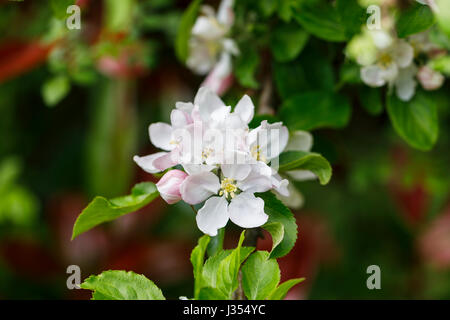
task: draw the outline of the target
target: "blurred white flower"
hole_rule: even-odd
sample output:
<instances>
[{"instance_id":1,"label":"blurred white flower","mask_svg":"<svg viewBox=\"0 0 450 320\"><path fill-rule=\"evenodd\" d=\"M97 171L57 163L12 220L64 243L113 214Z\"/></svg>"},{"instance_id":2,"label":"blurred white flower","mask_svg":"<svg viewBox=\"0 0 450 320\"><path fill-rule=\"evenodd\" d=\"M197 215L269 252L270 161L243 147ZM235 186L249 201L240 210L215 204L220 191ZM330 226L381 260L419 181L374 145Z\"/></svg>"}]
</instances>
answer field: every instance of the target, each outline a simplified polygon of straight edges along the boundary
<instances>
[{"instance_id":1,"label":"blurred white flower","mask_svg":"<svg viewBox=\"0 0 450 320\"><path fill-rule=\"evenodd\" d=\"M216 93L221 94L228 88L232 80L232 55L238 55L239 51L234 41L227 37L230 31L234 21L234 14L232 10L234 0L222 0L216 16L213 8L206 5L202 7L202 14L196 21L192 29L192 35L189 44L190 50L190 54L187 60L187 66L196 73L202 75L208 75L202 85L209 88Z\"/></svg>"},{"instance_id":2,"label":"blurred white flower","mask_svg":"<svg viewBox=\"0 0 450 320\"><path fill-rule=\"evenodd\" d=\"M365 32L351 41L347 49L347 54L354 58L362 67L360 71L360 75L363 82L372 87L379 87L387 85L391 88L395 87L397 95L401 100L406 101L410 100L415 93L416 81L414 80L417 69L414 64L414 49L409 43L403 40L392 37L388 32L381 30L375 30Z\"/></svg>"}]
</instances>

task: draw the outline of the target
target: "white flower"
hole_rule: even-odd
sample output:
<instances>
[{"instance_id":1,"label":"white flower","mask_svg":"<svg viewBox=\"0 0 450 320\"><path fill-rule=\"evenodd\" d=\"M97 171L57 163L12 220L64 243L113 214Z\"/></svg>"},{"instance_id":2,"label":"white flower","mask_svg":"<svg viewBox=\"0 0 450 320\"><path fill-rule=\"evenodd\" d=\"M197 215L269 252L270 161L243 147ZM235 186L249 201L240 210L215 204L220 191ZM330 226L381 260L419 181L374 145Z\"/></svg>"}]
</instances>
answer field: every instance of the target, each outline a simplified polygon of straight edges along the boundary
<instances>
[{"instance_id":1,"label":"white flower","mask_svg":"<svg viewBox=\"0 0 450 320\"><path fill-rule=\"evenodd\" d=\"M229 220L238 225L244 228L254 228L262 225L267 221L268 217L264 210L264 201L254 196L254 192L264 192L270 190L272 186L270 175L262 173L260 164L251 165L243 164L232 164L230 165L221 165L221 179L214 172L203 172L188 176L182 184L180 189L183 200L190 204L197 204L206 201L202 208L198 211L196 219L199 229L203 232L211 236L217 235L217 230L225 226Z\"/></svg>"},{"instance_id":2,"label":"white flower","mask_svg":"<svg viewBox=\"0 0 450 320\"><path fill-rule=\"evenodd\" d=\"M412 46L404 40L387 38L387 33L379 32L369 32L376 49L376 55L374 55L374 61L365 60L360 72L361 78L363 82L372 87L380 87L387 84L390 87L396 87L397 96L404 101L410 100L414 94L416 83L414 79L415 75L413 71L416 70L413 62L414 56L414 50ZM359 64L363 61L358 60Z\"/></svg>"},{"instance_id":3,"label":"white flower","mask_svg":"<svg viewBox=\"0 0 450 320\"><path fill-rule=\"evenodd\" d=\"M232 65L231 56L239 54L239 51L234 41L227 36L233 24L234 14L232 10L234 0L222 0L216 16L213 8L209 6L203 6L202 10L204 14L197 19L192 29L192 36L189 43L190 50L190 54L187 60L187 66L198 74L203 75L209 74L202 85L207 87L219 94L223 93L229 86L232 80Z\"/></svg>"},{"instance_id":4,"label":"white flower","mask_svg":"<svg viewBox=\"0 0 450 320\"><path fill-rule=\"evenodd\" d=\"M149 125L149 133L150 139L153 145L161 149L165 150L165 152L160 152L142 157L134 156L134 160L141 168L150 173L157 173L178 164L181 151L183 144L183 133L191 127L193 122L192 117L185 111L177 109L173 109L171 115L171 125L161 122Z\"/></svg>"},{"instance_id":5,"label":"white flower","mask_svg":"<svg viewBox=\"0 0 450 320\"><path fill-rule=\"evenodd\" d=\"M210 89L201 87L193 102L178 102L171 114L171 124L159 123L150 125L149 130L151 143L165 151L142 157L135 156L135 161L147 172L154 173L180 164L184 171L178 169L172 170L165 174L157 184L162 197L169 203L175 203L181 199L187 203L193 205L204 203L196 218L199 229L212 236L217 235L217 230L225 226L229 220L244 228L258 227L267 222L268 217L264 210L264 201L254 194L274 190L288 196L289 181L280 177L275 169L270 167L283 150L297 150L305 148L305 144L309 145L308 136L295 134L288 147L289 132L281 122L270 124L265 120L256 128L250 131L249 124L253 118L255 108L250 98L245 94L233 110L228 106Z\"/></svg>"}]
</instances>

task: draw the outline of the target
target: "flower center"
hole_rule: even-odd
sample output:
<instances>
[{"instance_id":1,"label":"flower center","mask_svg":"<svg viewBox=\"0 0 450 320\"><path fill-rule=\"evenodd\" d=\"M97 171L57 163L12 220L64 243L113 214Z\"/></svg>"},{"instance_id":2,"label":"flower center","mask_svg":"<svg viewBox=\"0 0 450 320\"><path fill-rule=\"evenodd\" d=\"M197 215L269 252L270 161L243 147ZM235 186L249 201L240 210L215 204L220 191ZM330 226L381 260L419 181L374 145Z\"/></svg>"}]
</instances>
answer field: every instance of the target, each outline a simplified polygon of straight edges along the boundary
<instances>
[{"instance_id":1,"label":"flower center","mask_svg":"<svg viewBox=\"0 0 450 320\"><path fill-rule=\"evenodd\" d=\"M266 162L267 160L262 152L260 146L258 145L256 145L252 147L250 151L251 151L251 153L252 157L258 161L261 161Z\"/></svg>"},{"instance_id":2,"label":"flower center","mask_svg":"<svg viewBox=\"0 0 450 320\"><path fill-rule=\"evenodd\" d=\"M230 178L224 178L221 183L221 189L219 193L220 196L225 195L225 196L227 199L230 195L232 199L233 198L235 197L235 193L238 189L236 185L235 184L235 180Z\"/></svg>"},{"instance_id":3,"label":"flower center","mask_svg":"<svg viewBox=\"0 0 450 320\"><path fill-rule=\"evenodd\" d=\"M211 148L205 148L202 152L202 160L205 161L212 155L213 151L213 149Z\"/></svg>"},{"instance_id":4,"label":"flower center","mask_svg":"<svg viewBox=\"0 0 450 320\"><path fill-rule=\"evenodd\" d=\"M386 53L385 53L381 55L379 59L379 63L383 68L387 68L392 62L393 60L390 54Z\"/></svg>"}]
</instances>

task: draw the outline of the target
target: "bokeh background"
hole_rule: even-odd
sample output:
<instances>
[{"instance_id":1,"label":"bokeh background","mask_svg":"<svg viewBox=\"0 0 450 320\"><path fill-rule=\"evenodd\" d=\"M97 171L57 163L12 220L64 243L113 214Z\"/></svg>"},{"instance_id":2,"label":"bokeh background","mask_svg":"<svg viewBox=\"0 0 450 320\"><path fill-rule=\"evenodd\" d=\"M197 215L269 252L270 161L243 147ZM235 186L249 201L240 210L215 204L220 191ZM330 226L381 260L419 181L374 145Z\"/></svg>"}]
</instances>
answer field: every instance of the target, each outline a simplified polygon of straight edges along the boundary
<instances>
[{"instance_id":1,"label":"bokeh background","mask_svg":"<svg viewBox=\"0 0 450 320\"><path fill-rule=\"evenodd\" d=\"M160 198L138 212L127 215L112 223L100 226L70 241L73 224L77 216L95 195L110 197L126 194L135 183L157 179L139 169L131 159L134 154L144 155L155 151L149 142L147 128L151 122L166 121L176 101L191 101L202 80L176 60L173 46L180 18L190 1L160 0L76 0L82 11L81 30L67 30L52 1L12 1L0 0L0 299L90 299L90 293L83 290L67 290L67 265L80 265L83 279L109 269L125 269L144 274L158 285L169 299L192 295L193 279L189 256L200 234L191 209L183 204L168 206ZM339 130L322 129L314 131L314 151L320 152L331 162L334 172L330 185L321 186L316 182L302 182L297 185L304 197L304 208L294 211L299 227L299 237L295 248L288 256L279 260L283 279L306 277L306 281L290 292L289 299L449 299L450 295L450 146L449 84L448 80L442 89L433 93L440 109L440 133L438 142L431 152L415 151L395 134L385 112L374 116L361 106L352 85L343 89L352 99L352 115L348 126ZM326 56L342 56L343 45L332 45L312 38L298 59L297 67L308 66L308 60L318 49ZM381 267L381 290L367 290L367 267L374 264ZM235 102L244 92L256 97L258 92L235 85L223 98L228 102ZM233 246L240 231L236 228L226 235L226 244ZM270 247L270 236L258 242L260 248ZM331 77L338 78L339 70L332 69Z\"/></svg>"}]
</instances>

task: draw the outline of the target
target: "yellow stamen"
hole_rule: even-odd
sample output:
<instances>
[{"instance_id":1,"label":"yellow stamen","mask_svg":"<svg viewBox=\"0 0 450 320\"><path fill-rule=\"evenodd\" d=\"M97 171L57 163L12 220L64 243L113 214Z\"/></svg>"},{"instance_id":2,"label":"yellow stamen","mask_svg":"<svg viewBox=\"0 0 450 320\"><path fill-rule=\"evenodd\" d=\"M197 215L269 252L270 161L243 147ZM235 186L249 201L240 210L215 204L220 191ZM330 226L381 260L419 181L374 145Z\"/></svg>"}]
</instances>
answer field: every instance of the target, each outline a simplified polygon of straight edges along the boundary
<instances>
[{"instance_id":1,"label":"yellow stamen","mask_svg":"<svg viewBox=\"0 0 450 320\"><path fill-rule=\"evenodd\" d=\"M236 185L235 184L235 180L233 179L228 178L224 178L221 183L221 190L219 193L220 196L225 195L226 198L230 197L233 198L235 197L235 193L238 189Z\"/></svg>"},{"instance_id":2,"label":"yellow stamen","mask_svg":"<svg viewBox=\"0 0 450 320\"><path fill-rule=\"evenodd\" d=\"M259 145L256 145L251 148L251 154L257 161L261 161L266 162L267 160L261 151Z\"/></svg>"}]
</instances>

